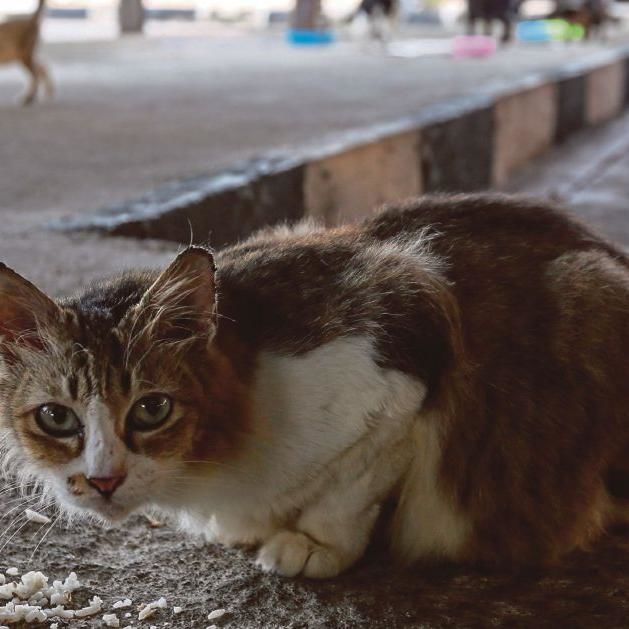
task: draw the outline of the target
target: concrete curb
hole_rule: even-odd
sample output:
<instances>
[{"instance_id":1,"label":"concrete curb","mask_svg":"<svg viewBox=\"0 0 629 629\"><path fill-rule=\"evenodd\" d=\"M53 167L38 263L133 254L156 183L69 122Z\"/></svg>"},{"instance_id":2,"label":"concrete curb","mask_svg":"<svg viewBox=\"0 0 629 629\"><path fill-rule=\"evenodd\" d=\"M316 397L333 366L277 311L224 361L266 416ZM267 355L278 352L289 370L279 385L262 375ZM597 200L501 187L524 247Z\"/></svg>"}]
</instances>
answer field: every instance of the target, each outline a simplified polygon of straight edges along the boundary
<instances>
[{"instance_id":1,"label":"concrete curb","mask_svg":"<svg viewBox=\"0 0 629 629\"><path fill-rule=\"evenodd\" d=\"M548 72L483 87L474 96L454 99L425 108L416 116L343 134L329 142L307 147L288 156L268 155L213 176L192 179L165 185L142 198L92 214L57 221L49 226L60 231L94 230L113 235L162 239L180 242L201 241L219 247L235 241L266 225L312 217L331 225L362 218L381 205L426 192L477 190L504 183L521 167L583 128L607 122L629 106L629 46L591 55L585 59Z\"/></svg>"}]
</instances>

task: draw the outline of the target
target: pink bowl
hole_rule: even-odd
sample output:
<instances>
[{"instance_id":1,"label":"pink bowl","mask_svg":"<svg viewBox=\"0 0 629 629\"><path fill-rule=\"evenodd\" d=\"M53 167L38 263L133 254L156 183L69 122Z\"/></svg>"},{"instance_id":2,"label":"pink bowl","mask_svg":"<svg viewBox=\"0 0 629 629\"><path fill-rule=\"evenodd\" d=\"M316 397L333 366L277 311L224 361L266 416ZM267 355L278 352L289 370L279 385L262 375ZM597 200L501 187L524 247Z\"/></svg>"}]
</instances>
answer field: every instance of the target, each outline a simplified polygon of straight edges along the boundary
<instances>
[{"instance_id":1,"label":"pink bowl","mask_svg":"<svg viewBox=\"0 0 629 629\"><path fill-rule=\"evenodd\" d=\"M491 37L479 35L465 35L455 37L453 41L453 48L452 53L455 58L466 58L470 57L481 58L487 57L493 55L497 49L496 41Z\"/></svg>"}]
</instances>

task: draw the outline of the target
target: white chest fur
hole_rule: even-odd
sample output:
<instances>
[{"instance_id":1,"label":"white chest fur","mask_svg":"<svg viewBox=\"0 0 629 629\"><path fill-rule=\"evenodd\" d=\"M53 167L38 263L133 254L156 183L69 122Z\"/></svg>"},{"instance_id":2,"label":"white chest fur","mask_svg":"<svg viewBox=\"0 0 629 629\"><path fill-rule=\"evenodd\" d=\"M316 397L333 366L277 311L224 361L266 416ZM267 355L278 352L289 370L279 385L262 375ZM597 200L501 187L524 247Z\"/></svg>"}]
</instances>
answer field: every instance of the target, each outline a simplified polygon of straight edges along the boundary
<instances>
[{"instance_id":1,"label":"white chest fur","mask_svg":"<svg viewBox=\"0 0 629 629\"><path fill-rule=\"evenodd\" d=\"M210 514L222 530L220 537L229 529L229 537L241 535L239 523L245 520L251 525L266 527L268 518L281 519L292 510L301 510L315 495L334 491L334 477L358 477L387 447L403 438L420 409L426 390L422 383L402 373L379 366L373 343L368 337L342 337L299 357L264 352L259 358L254 391L254 429L236 458L213 475L198 501L201 513L195 513L197 522Z\"/></svg>"}]
</instances>

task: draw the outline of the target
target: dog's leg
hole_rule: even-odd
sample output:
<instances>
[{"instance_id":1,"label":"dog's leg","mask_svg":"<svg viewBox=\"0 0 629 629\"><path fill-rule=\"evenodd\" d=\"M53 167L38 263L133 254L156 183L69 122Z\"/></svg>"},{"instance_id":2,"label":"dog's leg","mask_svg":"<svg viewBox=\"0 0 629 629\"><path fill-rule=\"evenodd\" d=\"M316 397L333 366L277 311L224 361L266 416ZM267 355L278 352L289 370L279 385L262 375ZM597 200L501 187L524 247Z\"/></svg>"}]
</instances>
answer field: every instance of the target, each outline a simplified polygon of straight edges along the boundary
<instances>
[{"instance_id":1,"label":"dog's leg","mask_svg":"<svg viewBox=\"0 0 629 629\"><path fill-rule=\"evenodd\" d=\"M55 92L54 85L50 77L47 67L40 63L36 63L36 68L38 76L43 82L47 97L50 99L53 97Z\"/></svg>"},{"instance_id":2,"label":"dog's leg","mask_svg":"<svg viewBox=\"0 0 629 629\"><path fill-rule=\"evenodd\" d=\"M37 95L39 80L37 65L32 58L28 57L20 60L22 64L29 74L30 76L30 82L26 93L22 101L22 105L25 106L31 105L34 101Z\"/></svg>"}]
</instances>

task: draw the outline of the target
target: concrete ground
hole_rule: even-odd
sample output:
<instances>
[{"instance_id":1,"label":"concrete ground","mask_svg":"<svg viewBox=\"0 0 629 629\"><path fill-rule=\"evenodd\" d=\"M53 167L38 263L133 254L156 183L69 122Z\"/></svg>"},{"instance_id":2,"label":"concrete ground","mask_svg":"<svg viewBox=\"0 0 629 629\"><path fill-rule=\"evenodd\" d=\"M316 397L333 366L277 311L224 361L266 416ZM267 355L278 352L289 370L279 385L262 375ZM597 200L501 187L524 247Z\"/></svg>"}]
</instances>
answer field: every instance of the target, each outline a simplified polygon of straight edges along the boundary
<instances>
[{"instance_id":1,"label":"concrete ground","mask_svg":"<svg viewBox=\"0 0 629 629\"><path fill-rule=\"evenodd\" d=\"M367 627L371 629L469 627L627 627L629 615L629 535L620 533L610 536L587 554L576 554L559 568L547 572L510 574L480 571L466 567L420 566L408 571L393 568L380 550L375 548L359 566L336 580L321 582L285 579L260 573L251 564L251 556L239 551L216 548L185 537L169 527L152 528L140 517L115 530L107 531L88 525L56 526L30 557L46 529L31 523L20 530L0 552L0 571L14 565L23 571L37 568L56 578L75 569L86 584L82 597L98 593L108 609L118 599L129 596L137 604L165 596L170 606L182 606L185 612L176 616L166 609L145 623L123 619L129 626L202 628L210 624L207 612L220 607L230 612L218 624L234 628L344 628ZM562 198L577 213L620 244L629 247L629 115L606 127L589 131L542 160L511 183L510 190ZM47 233L37 226L37 217L48 216L52 211L23 210L17 213L3 212L2 257L52 292L66 291L91 278L134 264L159 265L172 255L172 247L162 244ZM23 520L12 523L15 511L3 521L8 530L0 538L1 548ZM0 514L15 506L5 494L0 494ZM101 620L74 622L77 627L102 626Z\"/></svg>"},{"instance_id":2,"label":"concrete ground","mask_svg":"<svg viewBox=\"0 0 629 629\"><path fill-rule=\"evenodd\" d=\"M170 180L208 174L260 153L302 146L345 131L418 113L422 107L456 96L477 93L480 86L487 87L507 79L584 58L608 46L602 43L549 46L515 46L487 60L452 60L446 57L406 59L388 57L377 47L367 51L359 44L344 42L330 48L311 50L289 48L278 34L247 34L234 30L220 30L210 36L130 38L119 41L56 43L46 45L41 56L49 64L59 92L55 100L25 110L14 105L25 83L19 67L0 66L0 211L73 213L93 210L127 200Z\"/></svg>"}]
</instances>

